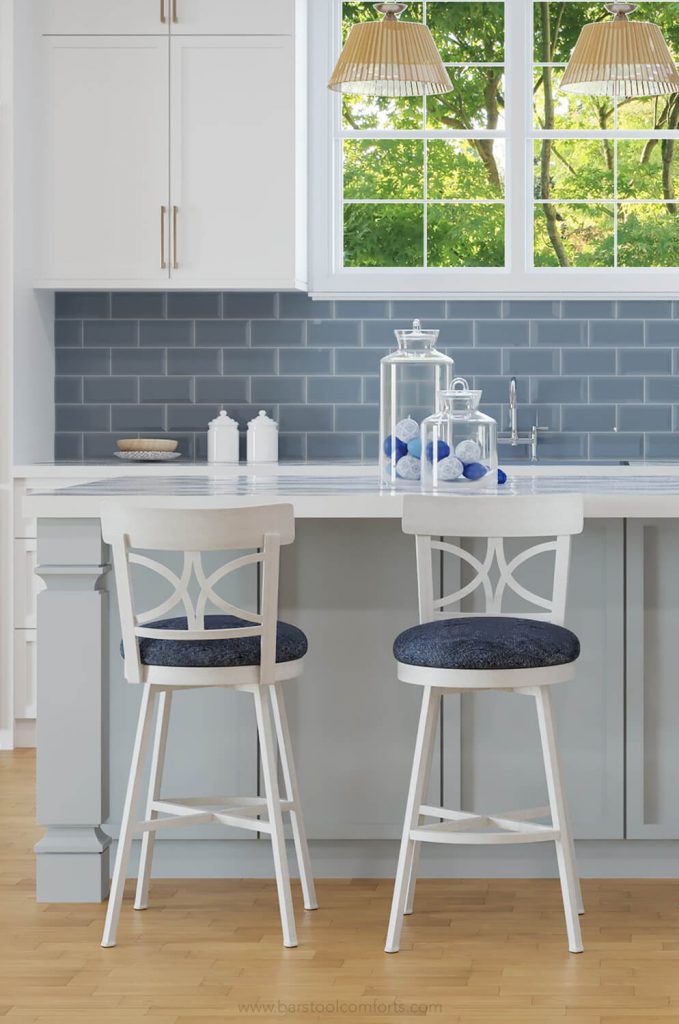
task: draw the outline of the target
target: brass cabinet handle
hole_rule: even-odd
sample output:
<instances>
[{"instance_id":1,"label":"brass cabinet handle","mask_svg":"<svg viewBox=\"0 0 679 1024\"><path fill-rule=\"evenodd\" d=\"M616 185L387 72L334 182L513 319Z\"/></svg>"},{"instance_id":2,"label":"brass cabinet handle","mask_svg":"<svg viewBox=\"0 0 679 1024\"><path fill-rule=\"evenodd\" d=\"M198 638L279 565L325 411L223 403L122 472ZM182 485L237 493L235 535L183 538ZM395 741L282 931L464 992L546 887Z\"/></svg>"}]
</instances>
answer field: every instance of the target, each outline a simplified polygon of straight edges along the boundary
<instances>
[{"instance_id":1,"label":"brass cabinet handle","mask_svg":"<svg viewBox=\"0 0 679 1024\"><path fill-rule=\"evenodd\" d=\"M178 21L177 4L177 0L172 0L172 22L176 24Z\"/></svg>"},{"instance_id":2,"label":"brass cabinet handle","mask_svg":"<svg viewBox=\"0 0 679 1024\"><path fill-rule=\"evenodd\" d=\"M160 248L161 254L160 265L161 269L167 269L165 236L165 220L167 212L167 207L161 204L160 211Z\"/></svg>"},{"instance_id":3,"label":"brass cabinet handle","mask_svg":"<svg viewBox=\"0 0 679 1024\"><path fill-rule=\"evenodd\" d=\"M178 206L174 205L172 209L173 217L173 246L172 269L178 269L178 233L177 229L178 219Z\"/></svg>"},{"instance_id":4,"label":"brass cabinet handle","mask_svg":"<svg viewBox=\"0 0 679 1024\"><path fill-rule=\"evenodd\" d=\"M160 0L160 21L162 24L166 24L165 5L165 0Z\"/></svg>"}]
</instances>

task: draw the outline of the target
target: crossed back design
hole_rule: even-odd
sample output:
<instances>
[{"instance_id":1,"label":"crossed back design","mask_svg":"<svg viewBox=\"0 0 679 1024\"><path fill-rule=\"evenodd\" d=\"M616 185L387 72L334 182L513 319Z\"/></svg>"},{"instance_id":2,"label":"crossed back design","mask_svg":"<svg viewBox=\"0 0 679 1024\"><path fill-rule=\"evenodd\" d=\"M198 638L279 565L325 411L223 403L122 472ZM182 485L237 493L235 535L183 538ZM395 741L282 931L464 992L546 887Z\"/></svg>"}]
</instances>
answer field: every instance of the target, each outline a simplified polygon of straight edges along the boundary
<instances>
[{"instance_id":1,"label":"crossed back design","mask_svg":"<svg viewBox=\"0 0 679 1024\"><path fill-rule=\"evenodd\" d=\"M407 496L404 500L403 532L416 534L419 605L421 622L454 616L489 615L513 615L564 624L572 534L581 532L583 525L582 499L578 495L502 497L496 496L450 497ZM551 585L547 594L539 594L517 579L517 571L532 559L549 554L554 555ZM435 552L458 559L460 583L450 593L437 593L433 563ZM481 538L486 540L485 553L480 557L460 545L457 540L437 538ZM507 553L505 541L512 538L541 539L509 557ZM519 612L504 609L507 598L513 593L530 607ZM462 601L480 596L484 610L471 612L462 609Z\"/></svg>"},{"instance_id":2,"label":"crossed back design","mask_svg":"<svg viewBox=\"0 0 679 1024\"><path fill-rule=\"evenodd\" d=\"M112 547L125 656L125 674L129 682L144 681L138 641L142 638L209 641L261 636L260 681L274 681L280 545L291 543L294 538L294 521L292 505L278 505L222 510L131 508L112 502L102 512L102 531L104 539ZM249 567L261 567L260 610L255 612L228 601L215 589L227 576ZM131 568L136 565L155 573L171 586L170 594L152 608L140 610L136 606ZM211 607L250 624L207 630L205 621ZM160 629L148 625L176 610L187 619L187 629ZM183 556L181 568L178 572L138 549L147 551L179 552ZM211 572L205 570L203 554L209 552L237 552L243 550L249 553L230 557Z\"/></svg>"}]
</instances>

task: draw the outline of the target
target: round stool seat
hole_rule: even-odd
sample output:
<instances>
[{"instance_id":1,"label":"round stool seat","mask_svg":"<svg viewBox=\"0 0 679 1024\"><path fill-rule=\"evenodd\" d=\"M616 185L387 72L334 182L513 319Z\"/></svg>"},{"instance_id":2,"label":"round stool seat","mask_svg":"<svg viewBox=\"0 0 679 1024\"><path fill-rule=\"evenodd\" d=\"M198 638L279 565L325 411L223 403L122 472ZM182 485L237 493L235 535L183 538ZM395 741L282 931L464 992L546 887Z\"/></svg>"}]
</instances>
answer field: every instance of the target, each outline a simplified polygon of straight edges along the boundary
<instances>
[{"instance_id":1,"label":"round stool seat","mask_svg":"<svg viewBox=\"0 0 679 1024\"><path fill-rule=\"evenodd\" d=\"M187 640L148 638L143 637L139 639L140 659L143 664L163 667L216 668L260 665L261 637L239 637L208 640ZM288 623L277 621L276 662L281 663L299 660L306 654L308 647L307 637L302 630ZM252 626L253 623L235 616L221 615L205 615L205 628L209 630ZM176 630L187 630L187 617L175 617L145 624L145 628ZM121 655L124 648L121 642Z\"/></svg>"},{"instance_id":2,"label":"round stool seat","mask_svg":"<svg viewBox=\"0 0 679 1024\"><path fill-rule=\"evenodd\" d=\"M576 635L566 628L548 622L508 616L484 616L469 618L461 617L429 622L409 628L397 636L392 649L397 662L420 667L465 670L501 670L543 668L571 663L580 656L580 644Z\"/></svg>"}]
</instances>

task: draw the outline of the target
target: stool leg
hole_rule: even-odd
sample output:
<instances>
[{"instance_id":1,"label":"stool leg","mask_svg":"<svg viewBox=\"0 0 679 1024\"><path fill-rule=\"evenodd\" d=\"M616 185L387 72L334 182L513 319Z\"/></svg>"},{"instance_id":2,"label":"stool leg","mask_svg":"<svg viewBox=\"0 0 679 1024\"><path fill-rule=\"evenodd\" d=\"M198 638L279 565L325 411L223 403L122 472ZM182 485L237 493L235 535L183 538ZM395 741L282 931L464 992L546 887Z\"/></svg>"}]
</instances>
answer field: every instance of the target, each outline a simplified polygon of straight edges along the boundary
<instances>
[{"instance_id":1,"label":"stool leg","mask_svg":"<svg viewBox=\"0 0 679 1024\"><path fill-rule=\"evenodd\" d=\"M432 757L439 703L439 694L430 687L424 689L405 815L404 826L396 874L385 952L397 952L399 948L401 931L416 843L410 836L411 829L415 827L419 820L419 809L422 803L428 769Z\"/></svg>"},{"instance_id":2,"label":"stool leg","mask_svg":"<svg viewBox=\"0 0 679 1024\"><path fill-rule=\"evenodd\" d=\"M270 825L274 864L284 941L285 947L296 947L297 942L291 891L277 773L277 759L269 706L268 687L258 686L254 692L255 706L263 772L266 792L267 807Z\"/></svg>"},{"instance_id":3,"label":"stool leg","mask_svg":"<svg viewBox=\"0 0 679 1024\"><path fill-rule=\"evenodd\" d=\"M404 915L411 915L413 911L414 899L420 855L422 843L415 843L412 859L405 906L404 911ZM433 757L431 754L425 765L425 775L423 785L423 798L425 798L429 786ZM438 698L439 702L437 710L442 715L442 708L443 694ZM434 724L434 729L436 729L438 714ZM419 820L419 815L416 821L416 825Z\"/></svg>"},{"instance_id":4,"label":"stool leg","mask_svg":"<svg viewBox=\"0 0 679 1024\"><path fill-rule=\"evenodd\" d=\"M303 818L298 784L292 749L284 698L281 688L277 683L270 687L273 717L277 736L282 769L286 792L286 799L294 805L291 811L291 823L305 909L313 910L318 908Z\"/></svg>"},{"instance_id":5,"label":"stool leg","mask_svg":"<svg viewBox=\"0 0 679 1024\"><path fill-rule=\"evenodd\" d=\"M141 773L150 737L156 692L148 683L143 689L142 699L124 806L116 859L101 945L105 947L115 946L117 928L121 907L134 828L134 815L138 800L141 783Z\"/></svg>"},{"instance_id":6,"label":"stool leg","mask_svg":"<svg viewBox=\"0 0 679 1024\"><path fill-rule=\"evenodd\" d=\"M145 819L150 820L157 818L158 814L152 807L153 803L159 799L164 765L172 695L172 691L161 691L158 696L158 705L155 732L151 757L151 765ZM134 905L135 910L147 909L148 904L148 894L151 869L156 837L156 831L146 830L142 836L139 870Z\"/></svg>"},{"instance_id":7,"label":"stool leg","mask_svg":"<svg viewBox=\"0 0 679 1024\"><path fill-rule=\"evenodd\" d=\"M560 831L560 838L555 841L567 929L569 950L575 953L583 951L578 911L578 882L573 853L574 848L563 790L560 761L550 695L548 687L539 687L535 693L538 718L553 827Z\"/></svg>"}]
</instances>

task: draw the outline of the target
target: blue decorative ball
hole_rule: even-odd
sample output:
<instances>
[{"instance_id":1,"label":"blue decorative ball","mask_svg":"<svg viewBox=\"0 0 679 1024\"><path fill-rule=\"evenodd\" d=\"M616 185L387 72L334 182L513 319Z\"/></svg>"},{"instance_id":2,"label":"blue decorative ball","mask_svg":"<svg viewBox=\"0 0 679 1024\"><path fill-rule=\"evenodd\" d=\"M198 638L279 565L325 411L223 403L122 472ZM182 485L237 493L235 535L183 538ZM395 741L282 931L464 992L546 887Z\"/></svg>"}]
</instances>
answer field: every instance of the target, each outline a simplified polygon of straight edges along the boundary
<instances>
[{"instance_id":1,"label":"blue decorative ball","mask_svg":"<svg viewBox=\"0 0 679 1024\"><path fill-rule=\"evenodd\" d=\"M479 444L473 439L467 439L458 443L455 449L455 455L466 465L472 463L478 463L481 456L481 449Z\"/></svg>"},{"instance_id":2,"label":"blue decorative ball","mask_svg":"<svg viewBox=\"0 0 679 1024\"><path fill-rule=\"evenodd\" d=\"M487 468L480 463L477 462L466 465L464 468L463 474L466 479L473 481L479 480L487 474Z\"/></svg>"},{"instance_id":3,"label":"blue decorative ball","mask_svg":"<svg viewBox=\"0 0 679 1024\"><path fill-rule=\"evenodd\" d=\"M507 475L505 471L498 467L498 484L501 485L505 484L507 481Z\"/></svg>"},{"instance_id":4,"label":"blue decorative ball","mask_svg":"<svg viewBox=\"0 0 679 1024\"><path fill-rule=\"evenodd\" d=\"M410 455L406 455L396 462L396 473L399 478L407 480L420 480L421 466L420 460Z\"/></svg>"},{"instance_id":5,"label":"blue decorative ball","mask_svg":"<svg viewBox=\"0 0 679 1024\"><path fill-rule=\"evenodd\" d=\"M413 438L419 435L419 425L412 417L406 417L398 422L394 429L395 436L404 442L408 443Z\"/></svg>"},{"instance_id":6,"label":"blue decorative ball","mask_svg":"<svg viewBox=\"0 0 679 1024\"><path fill-rule=\"evenodd\" d=\"M389 435L384 442L384 450L385 454L389 459L393 458L397 461L407 454L407 445L400 438Z\"/></svg>"},{"instance_id":7,"label":"blue decorative ball","mask_svg":"<svg viewBox=\"0 0 679 1024\"><path fill-rule=\"evenodd\" d=\"M438 478L442 481L452 481L457 479L463 475L464 467L460 459L453 455L451 455L438 462L437 467Z\"/></svg>"},{"instance_id":8,"label":"blue decorative ball","mask_svg":"<svg viewBox=\"0 0 679 1024\"><path fill-rule=\"evenodd\" d=\"M437 462L449 456L450 454L450 447L444 440L438 440L436 449L437 453L436 458ZM433 462L434 445L433 441L429 441L426 447L426 457L429 462Z\"/></svg>"},{"instance_id":9,"label":"blue decorative ball","mask_svg":"<svg viewBox=\"0 0 679 1024\"><path fill-rule=\"evenodd\" d=\"M409 440L407 447L408 454L418 459L421 459L422 447L421 438L417 436Z\"/></svg>"}]
</instances>

